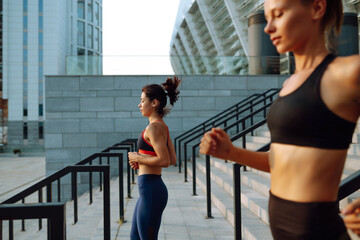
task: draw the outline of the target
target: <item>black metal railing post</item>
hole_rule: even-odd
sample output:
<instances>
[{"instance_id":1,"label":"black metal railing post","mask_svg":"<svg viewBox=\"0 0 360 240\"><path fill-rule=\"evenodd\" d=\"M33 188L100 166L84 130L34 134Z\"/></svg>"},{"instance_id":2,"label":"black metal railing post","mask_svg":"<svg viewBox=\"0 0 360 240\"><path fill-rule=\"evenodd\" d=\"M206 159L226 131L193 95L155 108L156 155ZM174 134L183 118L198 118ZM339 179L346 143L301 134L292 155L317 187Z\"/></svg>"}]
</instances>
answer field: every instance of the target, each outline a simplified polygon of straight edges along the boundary
<instances>
[{"instance_id":1,"label":"black metal railing post","mask_svg":"<svg viewBox=\"0 0 360 240\"><path fill-rule=\"evenodd\" d=\"M187 182L187 154L186 143L184 143L184 182Z\"/></svg>"},{"instance_id":2,"label":"black metal railing post","mask_svg":"<svg viewBox=\"0 0 360 240\"><path fill-rule=\"evenodd\" d=\"M119 194L120 204L121 202L119 209L120 218L120 222L125 222L124 215L124 203L123 198L124 200L123 180L123 160L122 156L123 155L119 156ZM121 168L121 172L120 170Z\"/></svg>"},{"instance_id":3,"label":"black metal railing post","mask_svg":"<svg viewBox=\"0 0 360 240\"><path fill-rule=\"evenodd\" d=\"M49 202L47 203L52 202L52 183L49 183L46 187L46 201Z\"/></svg>"},{"instance_id":4,"label":"black metal railing post","mask_svg":"<svg viewBox=\"0 0 360 240\"><path fill-rule=\"evenodd\" d=\"M25 219L21 219L21 230L24 231L25 231ZM25 198L22 199L22 204L25 204Z\"/></svg>"},{"instance_id":5,"label":"black metal railing post","mask_svg":"<svg viewBox=\"0 0 360 240\"><path fill-rule=\"evenodd\" d=\"M233 164L233 181L234 209L234 239L236 240L240 240L242 236L241 227L241 176L240 169L241 165L237 164Z\"/></svg>"},{"instance_id":6,"label":"black metal railing post","mask_svg":"<svg viewBox=\"0 0 360 240\"><path fill-rule=\"evenodd\" d=\"M179 146L177 150L178 156L178 172L181 173L182 162L181 161L181 143L179 140L178 143ZM176 146L176 143L175 144Z\"/></svg>"},{"instance_id":7,"label":"black metal railing post","mask_svg":"<svg viewBox=\"0 0 360 240\"><path fill-rule=\"evenodd\" d=\"M192 149L192 166L193 170L192 168L193 182L193 196L196 196L197 195L196 190L196 146L193 146Z\"/></svg>"},{"instance_id":8,"label":"black metal railing post","mask_svg":"<svg viewBox=\"0 0 360 240\"><path fill-rule=\"evenodd\" d=\"M9 240L13 240L14 238L14 231L13 220L9 220Z\"/></svg>"},{"instance_id":9,"label":"black metal railing post","mask_svg":"<svg viewBox=\"0 0 360 240\"><path fill-rule=\"evenodd\" d=\"M104 186L103 197L104 225L104 240L110 240L111 236L110 237L111 233L110 212L110 166L103 166L108 168L106 169L108 170L104 171Z\"/></svg>"},{"instance_id":10,"label":"black metal railing post","mask_svg":"<svg viewBox=\"0 0 360 240\"><path fill-rule=\"evenodd\" d=\"M57 181L57 196L58 202L61 202L61 182L60 177Z\"/></svg>"},{"instance_id":11,"label":"black metal railing post","mask_svg":"<svg viewBox=\"0 0 360 240\"><path fill-rule=\"evenodd\" d=\"M89 204L92 204L93 202L93 187L92 176L92 172L89 172ZM89 163L90 167L92 164L92 160L90 160Z\"/></svg>"},{"instance_id":12,"label":"black metal railing post","mask_svg":"<svg viewBox=\"0 0 360 240\"><path fill-rule=\"evenodd\" d=\"M206 187L207 205L207 214L206 218L211 219L213 218L212 214L211 199L211 181L210 156L208 155L206 155Z\"/></svg>"},{"instance_id":13,"label":"black metal railing post","mask_svg":"<svg viewBox=\"0 0 360 240\"><path fill-rule=\"evenodd\" d=\"M38 192L38 202L41 203L43 202L43 194L42 187ZM38 230L40 231L42 228L42 220L40 217L38 220L38 226L39 226Z\"/></svg>"},{"instance_id":14,"label":"black metal railing post","mask_svg":"<svg viewBox=\"0 0 360 240\"><path fill-rule=\"evenodd\" d=\"M71 173L71 184L72 194L72 198L74 205L74 224L76 224L78 220L78 205L77 182L77 172L73 171Z\"/></svg>"},{"instance_id":15,"label":"black metal railing post","mask_svg":"<svg viewBox=\"0 0 360 240\"><path fill-rule=\"evenodd\" d=\"M66 238L66 206L64 203L63 207L59 207L55 209L51 216L48 220L49 227L48 228L48 236L50 236L49 240L65 240Z\"/></svg>"},{"instance_id":16,"label":"black metal railing post","mask_svg":"<svg viewBox=\"0 0 360 240\"><path fill-rule=\"evenodd\" d=\"M130 199L132 198L131 193L131 178L130 173L131 175L131 169L129 161L127 161L127 198Z\"/></svg>"},{"instance_id":17,"label":"black metal railing post","mask_svg":"<svg viewBox=\"0 0 360 240\"><path fill-rule=\"evenodd\" d=\"M100 190L101 192L103 188L102 187L102 172L99 172L99 182ZM102 165L102 158L100 155L99 160L99 165Z\"/></svg>"}]
</instances>

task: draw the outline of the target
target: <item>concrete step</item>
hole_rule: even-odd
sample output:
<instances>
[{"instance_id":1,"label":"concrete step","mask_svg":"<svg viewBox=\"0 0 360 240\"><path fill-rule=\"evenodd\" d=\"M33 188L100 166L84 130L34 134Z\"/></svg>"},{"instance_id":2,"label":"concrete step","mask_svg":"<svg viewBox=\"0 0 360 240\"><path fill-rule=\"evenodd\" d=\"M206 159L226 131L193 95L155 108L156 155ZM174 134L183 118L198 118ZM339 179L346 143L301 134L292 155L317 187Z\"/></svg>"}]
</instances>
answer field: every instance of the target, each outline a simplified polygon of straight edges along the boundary
<instances>
[{"instance_id":1,"label":"concrete step","mask_svg":"<svg viewBox=\"0 0 360 240\"><path fill-rule=\"evenodd\" d=\"M241 206L242 218L242 238L254 240L255 239L272 239L271 233L267 223L260 218L252 212L244 205ZM234 218L233 197L226 191L217 184L215 180L211 180L211 195L212 205L216 206L227 221L234 227ZM198 168L196 180L197 184L201 189L206 194L206 181L205 174ZM250 201L246 201L246 196L245 199L242 193L242 203L250 206ZM192 178L192 170L190 169L187 171ZM247 192L244 185L243 191ZM230 189L230 186L227 187Z\"/></svg>"},{"instance_id":2,"label":"concrete step","mask_svg":"<svg viewBox=\"0 0 360 240\"><path fill-rule=\"evenodd\" d=\"M360 169L360 155L349 155L348 153L347 158L345 164L345 168L348 169L352 169L350 170L356 171Z\"/></svg>"},{"instance_id":3,"label":"concrete step","mask_svg":"<svg viewBox=\"0 0 360 240\"><path fill-rule=\"evenodd\" d=\"M241 171L241 182L247 186L267 197L269 196L270 186L270 175L269 173L265 173L260 175L257 171L255 172L252 171L252 168L247 167L247 171ZM228 176L232 179L233 177L233 164L230 162L226 162L222 160L214 158L211 158L210 161L212 169L212 170L217 169Z\"/></svg>"},{"instance_id":4,"label":"concrete step","mask_svg":"<svg viewBox=\"0 0 360 240\"><path fill-rule=\"evenodd\" d=\"M242 204L252 212L258 217L262 219L267 225L269 221L268 218L267 208L268 196L269 191L264 194L259 193L256 189L256 184L251 187L241 181L241 196ZM211 168L211 179L228 194L233 197L233 176L224 172L217 168ZM197 168L205 175L205 162L199 159L197 162ZM251 180L246 182L252 184L254 182L248 177L244 177L244 179ZM241 175L247 175L248 172L241 172ZM255 189L251 188L254 187Z\"/></svg>"},{"instance_id":5,"label":"concrete step","mask_svg":"<svg viewBox=\"0 0 360 240\"><path fill-rule=\"evenodd\" d=\"M264 145L269 143L270 142L270 138L269 137L257 136L248 136L246 137L247 143L256 143Z\"/></svg>"}]
</instances>

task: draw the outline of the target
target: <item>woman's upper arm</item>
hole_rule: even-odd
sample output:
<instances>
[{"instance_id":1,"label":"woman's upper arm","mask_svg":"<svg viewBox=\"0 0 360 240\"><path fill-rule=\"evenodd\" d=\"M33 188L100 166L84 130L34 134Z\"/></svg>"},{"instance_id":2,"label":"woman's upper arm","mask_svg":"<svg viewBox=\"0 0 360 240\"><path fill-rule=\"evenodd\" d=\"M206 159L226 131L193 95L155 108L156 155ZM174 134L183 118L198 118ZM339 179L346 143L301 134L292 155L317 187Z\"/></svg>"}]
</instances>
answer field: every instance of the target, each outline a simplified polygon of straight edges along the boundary
<instances>
[{"instance_id":1,"label":"woman's upper arm","mask_svg":"<svg viewBox=\"0 0 360 240\"><path fill-rule=\"evenodd\" d=\"M175 162L177 162L175 149L172 141L170 137L168 139L168 148L170 156L170 165L173 165L177 163Z\"/></svg>"}]
</instances>

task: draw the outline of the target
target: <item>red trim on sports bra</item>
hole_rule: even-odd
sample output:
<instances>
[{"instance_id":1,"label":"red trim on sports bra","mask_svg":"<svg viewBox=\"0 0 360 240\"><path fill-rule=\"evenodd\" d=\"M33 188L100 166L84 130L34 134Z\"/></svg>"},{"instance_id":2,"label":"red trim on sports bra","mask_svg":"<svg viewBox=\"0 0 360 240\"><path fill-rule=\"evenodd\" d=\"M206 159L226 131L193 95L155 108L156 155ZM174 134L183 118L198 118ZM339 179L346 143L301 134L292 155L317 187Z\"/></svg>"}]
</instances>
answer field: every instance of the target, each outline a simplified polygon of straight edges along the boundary
<instances>
[{"instance_id":1,"label":"red trim on sports bra","mask_svg":"<svg viewBox=\"0 0 360 240\"><path fill-rule=\"evenodd\" d=\"M150 151L139 149L139 153L144 154L155 156L157 156L156 152Z\"/></svg>"},{"instance_id":2,"label":"red trim on sports bra","mask_svg":"<svg viewBox=\"0 0 360 240\"><path fill-rule=\"evenodd\" d=\"M149 146L154 147L147 141L146 140L144 137L144 133L146 130L145 128L144 131L142 133L142 138Z\"/></svg>"}]
</instances>

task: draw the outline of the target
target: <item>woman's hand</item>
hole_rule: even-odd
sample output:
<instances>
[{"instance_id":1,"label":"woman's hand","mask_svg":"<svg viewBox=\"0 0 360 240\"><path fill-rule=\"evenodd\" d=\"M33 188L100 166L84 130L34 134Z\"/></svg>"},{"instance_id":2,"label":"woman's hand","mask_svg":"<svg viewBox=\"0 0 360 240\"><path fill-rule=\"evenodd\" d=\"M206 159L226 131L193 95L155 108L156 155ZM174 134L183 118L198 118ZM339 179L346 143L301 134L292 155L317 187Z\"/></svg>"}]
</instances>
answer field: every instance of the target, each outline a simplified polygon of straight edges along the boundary
<instances>
[{"instance_id":1,"label":"woman's hand","mask_svg":"<svg viewBox=\"0 0 360 240\"><path fill-rule=\"evenodd\" d=\"M128 153L129 163L132 169L137 170L135 169L139 169L139 165L138 158L136 158L140 155L136 152L130 152Z\"/></svg>"},{"instance_id":2,"label":"woman's hand","mask_svg":"<svg viewBox=\"0 0 360 240\"><path fill-rule=\"evenodd\" d=\"M212 130L204 134L203 138L201 139L200 148L200 153L213 156L217 158L225 159L225 160L229 159L229 154L233 146L232 142L227 134L223 129L219 128L212 128Z\"/></svg>"},{"instance_id":3,"label":"woman's hand","mask_svg":"<svg viewBox=\"0 0 360 240\"><path fill-rule=\"evenodd\" d=\"M346 206L342 211L342 215L343 213L345 215L344 220L346 227L351 230L359 236L360 236L360 198L359 198Z\"/></svg>"}]
</instances>

